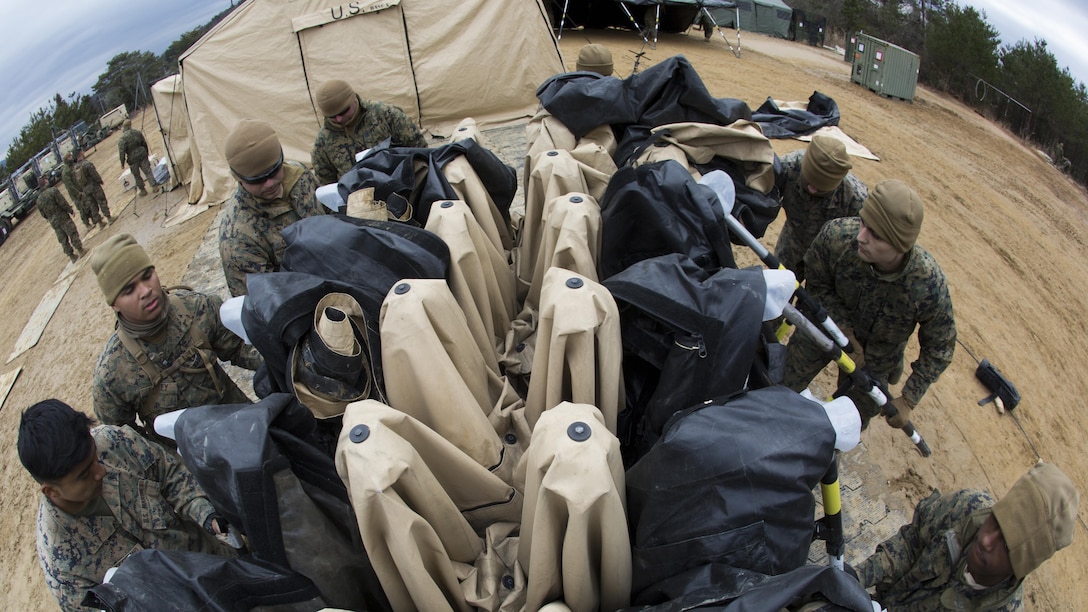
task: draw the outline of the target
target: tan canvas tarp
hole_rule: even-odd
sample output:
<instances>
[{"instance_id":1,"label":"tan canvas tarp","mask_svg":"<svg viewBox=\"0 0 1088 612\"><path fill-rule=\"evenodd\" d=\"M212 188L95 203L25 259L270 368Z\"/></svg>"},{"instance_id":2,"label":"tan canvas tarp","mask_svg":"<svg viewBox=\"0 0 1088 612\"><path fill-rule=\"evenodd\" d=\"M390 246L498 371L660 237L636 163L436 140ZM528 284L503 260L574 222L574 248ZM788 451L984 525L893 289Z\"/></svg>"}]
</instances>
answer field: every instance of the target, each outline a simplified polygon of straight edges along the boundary
<instances>
[{"instance_id":1,"label":"tan canvas tarp","mask_svg":"<svg viewBox=\"0 0 1088 612\"><path fill-rule=\"evenodd\" d=\"M193 45L179 60L194 159L200 159L194 170L203 180L203 192L190 193L190 201L217 202L227 199L234 188L222 152L222 141L240 118L267 120L278 132L286 157L309 163L313 140L322 122L311 95L323 81L333 78L345 79L364 97L398 105L432 135L447 135L461 119L473 116L480 125L490 127L529 119L536 109L535 89L547 78L565 70L541 0L469 0L446 2L439 0L390 0L346 3L327 0L248 0Z\"/></svg>"}]
</instances>

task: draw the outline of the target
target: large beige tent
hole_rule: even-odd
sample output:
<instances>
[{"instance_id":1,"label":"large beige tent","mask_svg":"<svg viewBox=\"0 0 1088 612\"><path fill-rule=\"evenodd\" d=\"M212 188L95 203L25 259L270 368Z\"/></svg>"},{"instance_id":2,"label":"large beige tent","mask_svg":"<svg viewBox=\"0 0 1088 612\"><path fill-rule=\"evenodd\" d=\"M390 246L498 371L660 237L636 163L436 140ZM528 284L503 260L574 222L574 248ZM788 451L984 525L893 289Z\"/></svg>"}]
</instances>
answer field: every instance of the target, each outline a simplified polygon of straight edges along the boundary
<instances>
[{"instance_id":1,"label":"large beige tent","mask_svg":"<svg viewBox=\"0 0 1088 612\"><path fill-rule=\"evenodd\" d=\"M183 96L180 76L172 75L154 83L151 88L151 96L156 117L164 143L169 166L170 176L168 187L172 189L183 182L188 182L191 176L196 181L197 194L203 189L198 176L193 176L194 167L199 166L199 158L194 160L194 151L191 147L187 113Z\"/></svg>"},{"instance_id":2,"label":"large beige tent","mask_svg":"<svg viewBox=\"0 0 1088 612\"><path fill-rule=\"evenodd\" d=\"M508 124L528 118L536 108L536 86L565 69L542 0L378 0L351 2L328 0L247 0L191 47L179 60L194 162L189 202L223 202L235 188L222 153L222 140L239 119L248 118L266 120L277 130L287 158L309 162L311 146L322 121L312 96L324 80L339 78L349 82L363 97L396 104L433 136L446 135L459 120L472 116L481 127Z\"/></svg>"}]
</instances>

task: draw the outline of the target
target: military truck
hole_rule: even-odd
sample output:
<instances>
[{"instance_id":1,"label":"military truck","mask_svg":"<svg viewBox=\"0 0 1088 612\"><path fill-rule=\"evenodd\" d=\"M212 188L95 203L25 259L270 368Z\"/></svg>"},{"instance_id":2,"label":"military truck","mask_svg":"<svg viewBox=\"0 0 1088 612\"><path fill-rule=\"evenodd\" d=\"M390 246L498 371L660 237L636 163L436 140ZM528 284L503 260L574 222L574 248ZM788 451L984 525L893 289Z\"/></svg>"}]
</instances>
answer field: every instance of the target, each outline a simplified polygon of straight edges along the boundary
<instances>
[{"instance_id":1,"label":"military truck","mask_svg":"<svg viewBox=\"0 0 1088 612\"><path fill-rule=\"evenodd\" d=\"M25 164L9 176L0 181L0 245L6 240L13 230L16 223L27 216L36 203L39 187L38 177L42 174L35 158L31 159Z\"/></svg>"},{"instance_id":2,"label":"military truck","mask_svg":"<svg viewBox=\"0 0 1088 612\"><path fill-rule=\"evenodd\" d=\"M112 130L122 124L124 120L128 118L129 114L124 104L123 104L102 115L99 120L99 124L103 127L108 128Z\"/></svg>"}]
</instances>

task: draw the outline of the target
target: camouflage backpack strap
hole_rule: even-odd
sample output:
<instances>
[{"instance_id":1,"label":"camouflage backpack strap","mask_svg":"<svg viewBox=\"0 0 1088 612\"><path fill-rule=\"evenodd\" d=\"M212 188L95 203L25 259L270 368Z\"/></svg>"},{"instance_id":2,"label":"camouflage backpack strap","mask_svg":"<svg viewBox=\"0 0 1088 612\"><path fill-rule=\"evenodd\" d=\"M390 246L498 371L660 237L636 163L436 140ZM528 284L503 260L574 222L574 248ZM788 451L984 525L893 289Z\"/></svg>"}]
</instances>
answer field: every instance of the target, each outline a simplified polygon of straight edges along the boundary
<instances>
[{"instance_id":1,"label":"camouflage backpack strap","mask_svg":"<svg viewBox=\"0 0 1088 612\"><path fill-rule=\"evenodd\" d=\"M157 402L160 390L160 385L165 376L149 358L138 341L122 327L118 326L116 332L126 350L140 366L151 381L150 391L143 403L142 409L146 412L150 412Z\"/></svg>"},{"instance_id":2,"label":"camouflage backpack strap","mask_svg":"<svg viewBox=\"0 0 1088 612\"><path fill-rule=\"evenodd\" d=\"M214 385L219 398L224 398L225 388L217 373L216 368L217 359L211 343L204 332L195 323L195 316L184 303L181 299L171 302L172 306L178 309L179 314L189 319L188 333L191 340L190 348L181 355L169 368L170 374L179 370L185 373L197 373L200 369L188 368L183 365L190 354L195 352L200 358L203 364L203 369L207 371ZM182 289L191 290L191 288L183 286L174 286L166 289L167 293L175 289Z\"/></svg>"},{"instance_id":3,"label":"camouflage backpack strap","mask_svg":"<svg viewBox=\"0 0 1088 612\"><path fill-rule=\"evenodd\" d=\"M191 342L189 348L184 351L165 369L161 369L151 361L141 345L135 338L121 327L116 329L119 338L125 348L140 366L151 381L151 389L142 406L145 412L152 411L158 399L162 381L179 371L187 373L198 372L202 369L187 368L183 365L194 353L199 356L215 387L218 395L221 399L226 391L215 369L216 360L209 339L198 326L193 324L195 319L188 307L179 299L171 302L171 306L177 309L179 315L189 320L188 332ZM189 289L180 286L165 289L166 294L177 288Z\"/></svg>"}]
</instances>

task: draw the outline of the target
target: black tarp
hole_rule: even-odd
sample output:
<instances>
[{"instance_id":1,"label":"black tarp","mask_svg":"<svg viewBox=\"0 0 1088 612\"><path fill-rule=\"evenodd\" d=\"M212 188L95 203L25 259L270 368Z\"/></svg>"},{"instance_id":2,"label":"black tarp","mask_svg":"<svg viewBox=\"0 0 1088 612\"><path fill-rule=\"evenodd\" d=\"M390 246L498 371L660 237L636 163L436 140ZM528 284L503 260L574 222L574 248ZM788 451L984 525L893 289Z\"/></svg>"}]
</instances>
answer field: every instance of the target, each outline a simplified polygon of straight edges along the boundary
<instances>
[{"instance_id":1,"label":"black tarp","mask_svg":"<svg viewBox=\"0 0 1088 612\"><path fill-rule=\"evenodd\" d=\"M766 289L763 273L758 269L739 270L726 268L713 273L704 270L682 255L672 254L642 261L603 281L620 308L626 405L619 419L620 441L630 448L624 458L641 456L660 435L665 424L674 413L700 402L743 390L757 354Z\"/></svg>"},{"instance_id":2,"label":"black tarp","mask_svg":"<svg viewBox=\"0 0 1088 612\"><path fill-rule=\"evenodd\" d=\"M770 96L752 115L751 120L760 125L766 137L774 139L795 137L809 134L824 126L838 126L840 118L840 113L836 102L828 96L819 92L815 92L810 96L807 109L781 109Z\"/></svg>"},{"instance_id":3,"label":"black tarp","mask_svg":"<svg viewBox=\"0 0 1088 612\"><path fill-rule=\"evenodd\" d=\"M312 581L298 573L249 556L234 559L196 552L148 549L134 552L126 557L108 583L92 587L82 605L112 612L190 612L196 610L207 612L248 612L256 607L273 607L278 612L304 612L321 610L326 607Z\"/></svg>"},{"instance_id":4,"label":"black tarp","mask_svg":"<svg viewBox=\"0 0 1088 612\"><path fill-rule=\"evenodd\" d=\"M716 155L705 163L696 163L689 161L702 176L719 169L728 174L733 181L735 190L735 200L731 212L754 238L761 238L778 215L781 208L779 186L775 185L768 194L746 185L745 162ZM617 155L618 165L622 167L633 163L650 147L661 144L668 145L667 139L673 136L671 129L658 129L654 132L629 130L627 134L627 140L619 145ZM730 240L733 244L744 245L743 241L740 237L730 235ZM779 158L775 154L774 163L776 173L780 165Z\"/></svg>"},{"instance_id":5,"label":"black tarp","mask_svg":"<svg viewBox=\"0 0 1088 612\"><path fill-rule=\"evenodd\" d=\"M281 233L286 243L281 270L306 273L359 287L377 299L378 310L371 301L359 303L368 315L377 315L381 303L390 289L402 279L446 278L450 263L449 248L440 237L422 228L400 222L358 219L342 215L320 215L303 219L284 228Z\"/></svg>"},{"instance_id":6,"label":"black tarp","mask_svg":"<svg viewBox=\"0 0 1088 612\"><path fill-rule=\"evenodd\" d=\"M632 533L633 569L633 593L638 593L656 583L708 563L718 563L773 576L804 566L813 537L815 502L812 491L832 463L836 433L822 407L785 387L773 386L721 399L675 413L657 443L626 474L629 525Z\"/></svg>"},{"instance_id":7,"label":"black tarp","mask_svg":"<svg viewBox=\"0 0 1088 612\"><path fill-rule=\"evenodd\" d=\"M384 394L384 379L381 366L378 321L382 302L395 283L406 278L446 278L450 257L448 247L438 236L421 228L404 223L356 219L340 215L321 215L300 220L281 231L286 243L281 272L247 275L247 294L240 317L251 342L264 358L263 374L253 383L260 396L288 391L289 353L298 341L312 329L314 310L322 297L333 292L350 294L358 301L366 317L368 335L372 352L371 371L375 394Z\"/></svg>"},{"instance_id":8,"label":"black tarp","mask_svg":"<svg viewBox=\"0 0 1088 612\"><path fill-rule=\"evenodd\" d=\"M321 299L330 293L346 293L353 296L367 313L367 331L372 352L380 356L380 341L377 316L370 316L368 308L379 308L384 295L377 296L356 286L308 274L292 272L274 272L250 276L247 281L248 294L243 302L241 321L252 344L264 358L264 364L255 376L254 387L259 397L290 390L287 379L290 374L289 356L293 347L312 330L314 310ZM384 393L384 380L379 357L371 362L371 374L377 387L374 391Z\"/></svg>"},{"instance_id":9,"label":"black tarp","mask_svg":"<svg viewBox=\"0 0 1088 612\"><path fill-rule=\"evenodd\" d=\"M350 194L360 189L371 187L375 188L374 198L387 203L388 208L400 218L407 205L411 205L411 218L420 226L425 226L432 202L459 198L441 171L450 161L464 156L493 200L501 216L510 224L509 209L517 188L516 171L502 162L494 153L469 138L433 148L389 147L388 140L377 146L339 179L338 191L343 201L347 201ZM416 172L421 167L425 170Z\"/></svg>"},{"instance_id":10,"label":"black tarp","mask_svg":"<svg viewBox=\"0 0 1088 612\"><path fill-rule=\"evenodd\" d=\"M671 253L680 253L694 261L700 268L713 271L723 267L736 267L722 207L713 191L697 183L683 166L671 160L632 167L622 166L612 177L600 202L602 223L602 243L598 264L601 278L606 279L643 260Z\"/></svg>"},{"instance_id":11,"label":"black tarp","mask_svg":"<svg viewBox=\"0 0 1088 612\"><path fill-rule=\"evenodd\" d=\"M278 566L290 568L310 579L329 606L350 609L388 609L388 604L364 549L346 488L337 473L332 457L311 442L317 420L289 394L274 394L254 404L204 406L185 410L178 418L175 428L178 451L216 509L246 535L254 557Z\"/></svg>"},{"instance_id":12,"label":"black tarp","mask_svg":"<svg viewBox=\"0 0 1088 612\"><path fill-rule=\"evenodd\" d=\"M651 128L671 123L694 122L728 125L739 119L751 119L751 109L742 100L712 97L696 71L685 57L678 55L669 58L639 73L622 80L585 72L563 73L548 79L537 89L537 96L544 108L579 138L600 125L610 125L621 143L624 139L623 134L630 128Z\"/></svg>"},{"instance_id":13,"label":"black tarp","mask_svg":"<svg viewBox=\"0 0 1088 612\"><path fill-rule=\"evenodd\" d=\"M645 589L633 602L640 607L626 608L625 612L640 610L644 612L677 612L699 609L709 609L725 612L762 612L783 610L807 600L828 601L829 605L820 608L820 612L836 612L840 611L869 612L873 610L871 599L857 580L845 572L826 566L804 566L776 576L770 576L721 564L706 564L682 573Z\"/></svg>"}]
</instances>

